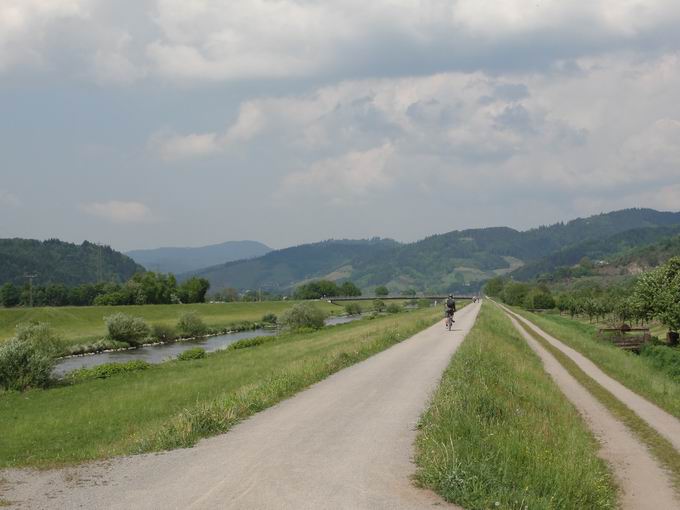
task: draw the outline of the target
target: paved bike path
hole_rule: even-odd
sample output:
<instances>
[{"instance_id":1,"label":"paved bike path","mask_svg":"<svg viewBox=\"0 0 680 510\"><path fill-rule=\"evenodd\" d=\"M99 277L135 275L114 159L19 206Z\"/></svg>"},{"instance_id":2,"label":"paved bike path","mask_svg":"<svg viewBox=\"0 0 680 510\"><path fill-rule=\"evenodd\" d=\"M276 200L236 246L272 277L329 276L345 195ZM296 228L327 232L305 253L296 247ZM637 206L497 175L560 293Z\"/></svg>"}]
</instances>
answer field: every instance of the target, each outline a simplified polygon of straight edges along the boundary
<instances>
[{"instance_id":1,"label":"paved bike path","mask_svg":"<svg viewBox=\"0 0 680 510\"><path fill-rule=\"evenodd\" d=\"M473 325L481 306L471 303L457 314L453 332L446 331L442 322L362 362L343 370L289 399L252 417L225 434L201 441L195 448L115 459L71 469L40 472L14 471L0 473L9 485L5 498L11 501L23 501L27 508L148 509L390 509L453 508L431 492L415 488L411 480L415 468L412 459L417 423L453 354Z\"/></svg>"}]
</instances>

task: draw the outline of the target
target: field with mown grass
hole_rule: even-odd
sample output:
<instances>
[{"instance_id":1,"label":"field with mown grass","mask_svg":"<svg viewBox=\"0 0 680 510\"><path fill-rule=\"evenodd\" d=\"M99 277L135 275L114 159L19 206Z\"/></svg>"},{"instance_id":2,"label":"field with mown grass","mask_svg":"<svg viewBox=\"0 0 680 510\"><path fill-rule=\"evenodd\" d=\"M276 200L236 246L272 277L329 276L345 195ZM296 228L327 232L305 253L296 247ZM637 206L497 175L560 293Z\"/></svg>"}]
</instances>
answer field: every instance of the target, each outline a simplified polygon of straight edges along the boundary
<instances>
[{"instance_id":1,"label":"field with mown grass","mask_svg":"<svg viewBox=\"0 0 680 510\"><path fill-rule=\"evenodd\" d=\"M354 322L307 333L283 334L253 347L216 352L203 359L169 362L146 369L44 390L34 390L23 393L0 393L0 467L19 466L52 466L139 452L160 450L191 445L201 438L227 430L238 421L287 397L340 369L368 357L410 336L441 319L442 311L438 307L419 310ZM214 305L257 310L257 318L267 310L264 303L260 306ZM213 305L205 305L209 311Z\"/></svg>"},{"instance_id":2,"label":"field with mown grass","mask_svg":"<svg viewBox=\"0 0 680 510\"><path fill-rule=\"evenodd\" d=\"M659 366L658 358L627 352L606 341L597 338L597 326L556 314L537 314L514 308L515 312L530 320L546 332L587 357L603 371L633 391L643 396L680 419L680 379Z\"/></svg>"},{"instance_id":3,"label":"field with mown grass","mask_svg":"<svg viewBox=\"0 0 680 510\"><path fill-rule=\"evenodd\" d=\"M150 324L160 324L175 326L180 316L189 311L195 311L210 328L226 328L236 323L260 321L265 314L273 313L279 315L299 301L269 301L267 302L251 302L156 305L68 307L0 308L0 342L13 336L17 324L29 321L47 322L60 334L68 345L76 345L94 341L106 337L106 328L103 317L120 312L143 318ZM313 302L326 313L332 315L345 313L343 307L330 304L324 301ZM363 306L369 306L370 302L366 302Z\"/></svg>"},{"instance_id":4,"label":"field with mown grass","mask_svg":"<svg viewBox=\"0 0 680 510\"><path fill-rule=\"evenodd\" d=\"M565 508L612 509L616 507L616 489L610 472L604 462L595 455L599 446L577 411L567 400L543 368L542 363L499 309L487 302L483 306L475 326L454 356L428 409L421 420L417 443L418 482L468 510L496 508L536 509Z\"/></svg>"}]
</instances>

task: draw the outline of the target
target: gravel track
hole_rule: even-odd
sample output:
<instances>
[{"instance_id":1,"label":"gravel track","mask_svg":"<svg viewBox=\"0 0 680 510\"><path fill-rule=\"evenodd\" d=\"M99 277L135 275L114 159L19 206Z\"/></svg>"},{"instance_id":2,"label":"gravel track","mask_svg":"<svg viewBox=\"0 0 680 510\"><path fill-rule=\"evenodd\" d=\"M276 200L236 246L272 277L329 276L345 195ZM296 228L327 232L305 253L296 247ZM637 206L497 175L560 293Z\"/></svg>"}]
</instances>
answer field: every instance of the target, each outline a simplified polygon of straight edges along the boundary
<instances>
[{"instance_id":1,"label":"gravel track","mask_svg":"<svg viewBox=\"0 0 680 510\"><path fill-rule=\"evenodd\" d=\"M621 422L612 415L609 410L585 389L557 360L554 356L524 330L517 321L523 319L503 306L515 327L532 349L542 359L546 371L553 379L570 402L575 406L597 438L601 446L599 454L610 465L620 489L620 505L623 510L645 510L680 509L680 500L674 490L668 474L659 464L645 445ZM533 329L549 341L548 335L535 326ZM524 324L531 325L530 321L522 320ZM553 338L550 343L554 345L557 340ZM589 375L593 375L581 367Z\"/></svg>"}]
</instances>

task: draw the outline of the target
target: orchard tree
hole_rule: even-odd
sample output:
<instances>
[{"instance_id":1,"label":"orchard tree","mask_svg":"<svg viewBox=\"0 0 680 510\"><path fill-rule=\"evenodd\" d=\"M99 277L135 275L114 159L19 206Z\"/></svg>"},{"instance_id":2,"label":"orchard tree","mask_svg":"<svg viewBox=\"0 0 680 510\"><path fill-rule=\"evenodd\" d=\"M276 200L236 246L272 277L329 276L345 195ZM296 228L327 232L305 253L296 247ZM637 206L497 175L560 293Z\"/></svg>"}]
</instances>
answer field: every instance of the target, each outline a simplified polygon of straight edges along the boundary
<instances>
[{"instance_id":1,"label":"orchard tree","mask_svg":"<svg viewBox=\"0 0 680 510\"><path fill-rule=\"evenodd\" d=\"M677 340L677 334L680 329L680 257L674 257L665 264L641 276L635 288L635 298L642 314L656 318L673 333L670 337Z\"/></svg>"}]
</instances>

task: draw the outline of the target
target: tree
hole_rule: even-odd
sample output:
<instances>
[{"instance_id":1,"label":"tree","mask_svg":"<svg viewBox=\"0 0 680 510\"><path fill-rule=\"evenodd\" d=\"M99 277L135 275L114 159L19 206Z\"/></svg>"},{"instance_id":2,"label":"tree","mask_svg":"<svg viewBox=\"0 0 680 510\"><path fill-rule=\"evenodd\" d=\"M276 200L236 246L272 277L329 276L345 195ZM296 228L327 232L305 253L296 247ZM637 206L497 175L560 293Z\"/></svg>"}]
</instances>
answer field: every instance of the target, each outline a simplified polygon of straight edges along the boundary
<instances>
[{"instance_id":1,"label":"tree","mask_svg":"<svg viewBox=\"0 0 680 510\"><path fill-rule=\"evenodd\" d=\"M505 285L501 296L503 301L507 304L513 306L519 306L523 305L525 298L529 291L529 285L525 283L510 281Z\"/></svg>"},{"instance_id":2,"label":"tree","mask_svg":"<svg viewBox=\"0 0 680 510\"><path fill-rule=\"evenodd\" d=\"M178 289L179 298L184 303L201 303L205 302L205 297L210 285L209 281L205 278L193 277L184 282Z\"/></svg>"},{"instance_id":3,"label":"tree","mask_svg":"<svg viewBox=\"0 0 680 510\"><path fill-rule=\"evenodd\" d=\"M495 297L500 297L503 291L506 281L505 279L499 276L489 279L486 283L484 287L484 291L488 296Z\"/></svg>"},{"instance_id":4,"label":"tree","mask_svg":"<svg viewBox=\"0 0 680 510\"><path fill-rule=\"evenodd\" d=\"M648 317L655 317L673 333L680 331L680 257L674 257L662 266L641 276L636 284L634 294L635 306L641 315Z\"/></svg>"},{"instance_id":5,"label":"tree","mask_svg":"<svg viewBox=\"0 0 680 510\"><path fill-rule=\"evenodd\" d=\"M298 300L317 299L325 297L334 297L342 294L341 290L336 283L328 280L316 280L300 286L296 288L293 297Z\"/></svg>"},{"instance_id":6,"label":"tree","mask_svg":"<svg viewBox=\"0 0 680 510\"><path fill-rule=\"evenodd\" d=\"M411 288L407 289L406 289L401 292L401 295L405 297L415 297L417 293L415 289Z\"/></svg>"},{"instance_id":7,"label":"tree","mask_svg":"<svg viewBox=\"0 0 680 510\"><path fill-rule=\"evenodd\" d=\"M0 287L0 304L6 307L13 307L17 306L20 302L21 298L21 293L19 289L15 285L10 282L9 282Z\"/></svg>"},{"instance_id":8,"label":"tree","mask_svg":"<svg viewBox=\"0 0 680 510\"><path fill-rule=\"evenodd\" d=\"M386 286L382 285L375 288L375 295L379 297L385 297L389 295L389 290Z\"/></svg>"},{"instance_id":9,"label":"tree","mask_svg":"<svg viewBox=\"0 0 680 510\"><path fill-rule=\"evenodd\" d=\"M357 297L362 295L361 290L353 283L349 281L345 281L339 288L339 292L341 296L350 297Z\"/></svg>"}]
</instances>

